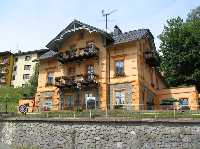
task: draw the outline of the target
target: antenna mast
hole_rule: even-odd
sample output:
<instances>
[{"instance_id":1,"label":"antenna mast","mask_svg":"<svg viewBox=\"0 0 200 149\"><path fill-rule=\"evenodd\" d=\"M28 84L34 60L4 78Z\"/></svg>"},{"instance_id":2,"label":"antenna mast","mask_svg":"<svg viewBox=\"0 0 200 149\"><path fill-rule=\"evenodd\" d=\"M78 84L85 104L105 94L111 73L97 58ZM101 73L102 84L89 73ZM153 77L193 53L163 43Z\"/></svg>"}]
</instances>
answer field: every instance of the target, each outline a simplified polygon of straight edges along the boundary
<instances>
[{"instance_id":1,"label":"antenna mast","mask_svg":"<svg viewBox=\"0 0 200 149\"><path fill-rule=\"evenodd\" d=\"M105 12L105 10L102 10L102 16L105 17L106 21L106 32L108 28L108 16L117 11L117 9L115 9L109 12Z\"/></svg>"}]
</instances>

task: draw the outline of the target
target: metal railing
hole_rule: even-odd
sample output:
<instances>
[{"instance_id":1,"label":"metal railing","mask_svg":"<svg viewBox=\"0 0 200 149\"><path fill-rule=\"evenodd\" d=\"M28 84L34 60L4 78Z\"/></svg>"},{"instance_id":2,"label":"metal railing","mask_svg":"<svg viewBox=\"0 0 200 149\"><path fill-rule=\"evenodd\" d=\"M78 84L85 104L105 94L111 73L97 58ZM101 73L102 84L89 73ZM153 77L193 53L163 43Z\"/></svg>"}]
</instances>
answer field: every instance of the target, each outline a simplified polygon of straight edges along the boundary
<instances>
[{"instance_id":1,"label":"metal railing","mask_svg":"<svg viewBox=\"0 0 200 149\"><path fill-rule=\"evenodd\" d=\"M70 110L60 110L60 108L56 105L52 105L48 108L45 108L45 106L41 106L31 107L27 106L27 113L25 114L20 113L18 104L13 102L0 102L0 115L3 115L8 114L9 116L26 117L50 118L117 118L138 119L174 119L185 118L196 119L200 119L200 114L199 105L196 105L197 110L191 110L182 106L182 107L178 109L174 108L164 109L152 109L156 107L153 106L148 108L153 110L147 110L144 105L132 106L134 105L126 105L121 107L109 109L106 107L101 107L94 109L85 109L77 108L75 107Z\"/></svg>"}]
</instances>

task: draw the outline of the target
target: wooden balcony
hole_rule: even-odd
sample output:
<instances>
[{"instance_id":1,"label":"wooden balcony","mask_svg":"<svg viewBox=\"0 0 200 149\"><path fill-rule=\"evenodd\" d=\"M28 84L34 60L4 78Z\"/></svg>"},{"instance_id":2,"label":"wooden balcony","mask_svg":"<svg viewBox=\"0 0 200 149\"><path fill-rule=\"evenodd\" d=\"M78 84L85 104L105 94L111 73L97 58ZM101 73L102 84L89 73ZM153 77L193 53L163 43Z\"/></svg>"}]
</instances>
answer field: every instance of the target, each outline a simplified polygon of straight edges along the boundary
<instances>
[{"instance_id":1,"label":"wooden balcony","mask_svg":"<svg viewBox=\"0 0 200 149\"><path fill-rule=\"evenodd\" d=\"M74 62L79 61L83 61L81 60L88 59L94 57L98 57L99 53L99 49L94 45L93 44L84 48L76 49L71 49L65 53L62 52L58 53L58 60L62 63Z\"/></svg>"},{"instance_id":2,"label":"wooden balcony","mask_svg":"<svg viewBox=\"0 0 200 149\"><path fill-rule=\"evenodd\" d=\"M75 89L79 88L82 89L86 88L90 86L95 87L97 87L99 83L98 82L98 76L96 75L77 75L75 76L68 77L66 76L56 77L55 80L55 86L62 88L66 88Z\"/></svg>"},{"instance_id":3,"label":"wooden balcony","mask_svg":"<svg viewBox=\"0 0 200 149\"><path fill-rule=\"evenodd\" d=\"M152 67L155 67L160 65L160 62L158 57L155 52L151 51L148 51L144 53L144 57L147 64L148 64Z\"/></svg>"}]
</instances>

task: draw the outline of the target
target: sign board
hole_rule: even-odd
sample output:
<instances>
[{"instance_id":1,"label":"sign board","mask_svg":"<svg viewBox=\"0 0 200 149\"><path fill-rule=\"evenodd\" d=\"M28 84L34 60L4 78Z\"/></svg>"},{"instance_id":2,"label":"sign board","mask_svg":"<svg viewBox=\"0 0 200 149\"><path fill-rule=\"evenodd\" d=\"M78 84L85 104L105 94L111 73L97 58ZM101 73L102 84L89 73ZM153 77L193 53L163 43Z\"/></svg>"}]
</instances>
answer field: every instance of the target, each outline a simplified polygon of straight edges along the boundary
<instances>
[{"instance_id":1,"label":"sign board","mask_svg":"<svg viewBox=\"0 0 200 149\"><path fill-rule=\"evenodd\" d=\"M96 109L96 97L86 97L86 109Z\"/></svg>"},{"instance_id":2,"label":"sign board","mask_svg":"<svg viewBox=\"0 0 200 149\"><path fill-rule=\"evenodd\" d=\"M27 107L24 105L20 105L19 108L19 112L24 113L28 112L27 111Z\"/></svg>"}]
</instances>

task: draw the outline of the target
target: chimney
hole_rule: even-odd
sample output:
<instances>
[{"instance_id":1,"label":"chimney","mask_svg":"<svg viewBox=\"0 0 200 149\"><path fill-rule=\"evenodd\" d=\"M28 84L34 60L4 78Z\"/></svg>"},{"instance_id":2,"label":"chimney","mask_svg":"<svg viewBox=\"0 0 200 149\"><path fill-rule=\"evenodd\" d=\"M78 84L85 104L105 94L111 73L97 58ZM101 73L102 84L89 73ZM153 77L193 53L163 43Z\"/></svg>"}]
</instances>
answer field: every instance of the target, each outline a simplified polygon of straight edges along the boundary
<instances>
[{"instance_id":1,"label":"chimney","mask_svg":"<svg viewBox=\"0 0 200 149\"><path fill-rule=\"evenodd\" d=\"M122 32L120 28L116 25L114 27L114 36L116 36L122 34Z\"/></svg>"}]
</instances>

